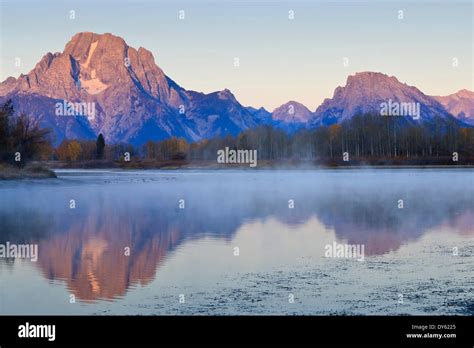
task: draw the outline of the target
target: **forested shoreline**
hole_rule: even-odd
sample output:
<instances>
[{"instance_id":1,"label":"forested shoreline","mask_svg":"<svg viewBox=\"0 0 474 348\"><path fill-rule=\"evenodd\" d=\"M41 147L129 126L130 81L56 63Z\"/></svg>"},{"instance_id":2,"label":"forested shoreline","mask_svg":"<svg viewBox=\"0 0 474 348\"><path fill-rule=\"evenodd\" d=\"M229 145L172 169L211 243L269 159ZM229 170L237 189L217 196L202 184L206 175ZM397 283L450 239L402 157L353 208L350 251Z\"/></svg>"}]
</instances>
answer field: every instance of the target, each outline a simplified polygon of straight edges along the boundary
<instances>
[{"instance_id":1,"label":"forested shoreline","mask_svg":"<svg viewBox=\"0 0 474 348\"><path fill-rule=\"evenodd\" d=\"M11 103L7 103L0 108L0 163L20 168L26 167L29 162L43 163L50 167L76 167L99 168L110 167L153 168L190 166L221 167L230 165L216 165L217 152L225 148L237 150L256 150L260 167L295 166L340 166L383 165L404 166L419 165L474 165L474 128L460 127L437 118L428 124L414 124L401 117L387 117L371 114L361 114L339 124L311 129L301 129L293 134L289 134L280 129L268 125L246 130L235 136L230 135L189 143L184 139L175 137L164 140L150 141L140 146L134 146L130 144L107 144L107 139L101 134L94 140L63 140L58 146L53 146L54 140L50 131L33 124L27 116L15 116Z\"/></svg>"},{"instance_id":2,"label":"forested shoreline","mask_svg":"<svg viewBox=\"0 0 474 348\"><path fill-rule=\"evenodd\" d=\"M174 138L158 141L149 141L139 148L126 144L106 145L105 158L110 161L124 161L124 153L129 153L131 160L150 166L169 163L173 165L180 162L188 164L197 163L208 166L216 161L218 151L227 147L236 150L257 150L259 166L288 165L331 165L335 166L372 165L474 165L474 128L463 128L451 125L433 123L429 125L409 125L404 119L367 114L355 116L350 120L338 125L334 125L312 129L303 129L291 135L270 126L263 126L245 131L236 136L218 137L190 143L181 138ZM94 159L95 141L69 141L65 140L56 151L56 157L62 161L85 161ZM72 142L83 150L70 155L66 150Z\"/></svg>"}]
</instances>

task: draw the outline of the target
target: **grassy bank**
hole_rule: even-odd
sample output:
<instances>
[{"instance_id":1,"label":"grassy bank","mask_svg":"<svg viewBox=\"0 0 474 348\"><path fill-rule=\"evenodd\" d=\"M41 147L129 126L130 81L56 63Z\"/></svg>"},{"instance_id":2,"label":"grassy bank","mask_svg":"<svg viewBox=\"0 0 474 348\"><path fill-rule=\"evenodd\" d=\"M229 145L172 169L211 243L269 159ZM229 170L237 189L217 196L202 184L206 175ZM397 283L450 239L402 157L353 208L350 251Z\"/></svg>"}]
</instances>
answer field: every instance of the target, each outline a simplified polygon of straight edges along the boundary
<instances>
[{"instance_id":1,"label":"grassy bank","mask_svg":"<svg viewBox=\"0 0 474 348\"><path fill-rule=\"evenodd\" d=\"M30 165L23 168L19 168L14 166L4 164L0 164L0 180L7 180L30 179L35 179L56 178L56 174L51 170L45 166L37 165Z\"/></svg>"},{"instance_id":2,"label":"grassy bank","mask_svg":"<svg viewBox=\"0 0 474 348\"><path fill-rule=\"evenodd\" d=\"M312 160L291 159L277 160L259 160L256 167L251 167L247 164L225 164L219 163L215 160L149 160L141 159L128 162L121 161L101 160L79 161L54 161L32 162L24 168L20 168L6 164L0 164L0 180L57 178L52 169L110 169L139 170L156 169L165 170L188 169L214 170L237 169L257 170L262 169L283 169L292 170L305 169L309 170L316 169L344 169L371 168L443 168L474 168L474 158L464 159L458 162L453 162L449 157L439 157L437 158L420 158L416 159L396 158L389 159L359 158L348 161L326 159Z\"/></svg>"},{"instance_id":3,"label":"grassy bank","mask_svg":"<svg viewBox=\"0 0 474 348\"><path fill-rule=\"evenodd\" d=\"M330 168L364 168L368 167L381 168L470 168L474 167L474 158L464 159L454 163L450 157L439 157L437 158L410 159L402 158L383 159L365 158L354 158L349 161L325 159L315 160L288 159L276 160L259 160L256 167L250 167L248 163L234 164L227 164L219 163L215 160L162 160L164 161L139 159L128 162L120 161L101 160L83 161L70 161L66 162L60 161L36 162L42 166L58 169L126 169L136 170L149 169L166 169L170 170L177 169L202 169L206 170L223 169L250 169L254 170L263 169L307 169Z\"/></svg>"}]
</instances>

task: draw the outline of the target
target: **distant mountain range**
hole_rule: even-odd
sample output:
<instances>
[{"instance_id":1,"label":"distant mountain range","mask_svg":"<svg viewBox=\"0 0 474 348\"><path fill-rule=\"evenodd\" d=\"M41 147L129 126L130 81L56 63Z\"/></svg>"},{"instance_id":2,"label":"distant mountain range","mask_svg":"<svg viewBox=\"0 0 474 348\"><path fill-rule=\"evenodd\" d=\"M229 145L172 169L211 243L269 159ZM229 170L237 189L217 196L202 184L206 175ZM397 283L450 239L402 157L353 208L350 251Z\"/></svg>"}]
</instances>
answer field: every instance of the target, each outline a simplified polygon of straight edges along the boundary
<instances>
[{"instance_id":1,"label":"distant mountain range","mask_svg":"<svg viewBox=\"0 0 474 348\"><path fill-rule=\"evenodd\" d=\"M62 53L47 53L30 72L17 78L10 77L0 84L0 103L12 98L16 110L31 117L42 126L53 129L56 144L66 138L95 139L99 133L103 133L109 143L130 143L138 146L149 140L159 140L174 136L193 141L230 134L235 136L243 130L263 125L271 125L291 133L301 128L310 128L340 123L359 113L370 112L380 112L381 103L420 103L420 118L406 117L407 122L416 123L430 122L436 119L462 125L474 125L474 93L466 90L444 97L427 96L415 87L399 82L396 78L375 72L362 72L348 77L345 87L337 87L332 98L326 100L313 112L300 103L292 100L270 112L263 108L243 107L228 89L207 94L184 89L166 75L156 64L151 52L141 47L137 50L128 46L122 38L109 34L83 32L75 35L66 45ZM80 112L93 106L93 115ZM65 112L64 104L71 106L72 113Z\"/></svg>"},{"instance_id":2,"label":"distant mountain range","mask_svg":"<svg viewBox=\"0 0 474 348\"><path fill-rule=\"evenodd\" d=\"M442 104L446 110L459 119L471 125L474 125L474 92L464 89L456 93L446 96L433 97Z\"/></svg>"}]
</instances>

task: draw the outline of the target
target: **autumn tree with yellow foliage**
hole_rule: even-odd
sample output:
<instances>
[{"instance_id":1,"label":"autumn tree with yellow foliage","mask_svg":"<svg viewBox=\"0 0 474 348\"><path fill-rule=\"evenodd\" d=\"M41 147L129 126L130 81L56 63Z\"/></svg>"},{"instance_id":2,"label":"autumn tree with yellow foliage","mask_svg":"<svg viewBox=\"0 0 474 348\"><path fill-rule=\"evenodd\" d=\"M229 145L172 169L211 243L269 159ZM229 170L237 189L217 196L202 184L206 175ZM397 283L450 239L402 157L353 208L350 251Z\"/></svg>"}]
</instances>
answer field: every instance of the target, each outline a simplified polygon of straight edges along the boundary
<instances>
[{"instance_id":1,"label":"autumn tree with yellow foliage","mask_svg":"<svg viewBox=\"0 0 474 348\"><path fill-rule=\"evenodd\" d=\"M77 161L82 152L82 148L80 143L78 141L74 140L70 141L68 140L64 140L59 146L56 150L56 155L59 160L64 161Z\"/></svg>"}]
</instances>

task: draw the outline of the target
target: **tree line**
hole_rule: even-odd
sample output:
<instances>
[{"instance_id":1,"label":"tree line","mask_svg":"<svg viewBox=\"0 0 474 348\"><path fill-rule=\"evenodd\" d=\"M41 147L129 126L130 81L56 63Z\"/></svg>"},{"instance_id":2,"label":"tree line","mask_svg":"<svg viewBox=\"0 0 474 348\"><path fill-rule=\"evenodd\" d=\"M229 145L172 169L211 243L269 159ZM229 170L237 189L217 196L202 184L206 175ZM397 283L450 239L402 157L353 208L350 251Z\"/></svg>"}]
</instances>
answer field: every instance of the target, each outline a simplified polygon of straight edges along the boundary
<instances>
[{"instance_id":1,"label":"tree line","mask_svg":"<svg viewBox=\"0 0 474 348\"><path fill-rule=\"evenodd\" d=\"M236 136L218 137L188 144L184 139L171 139L156 142L150 141L144 145L141 153L145 159L166 160L180 158L185 158L191 160L215 160L217 151L224 148L257 150L259 160L278 160L293 159L312 160L316 159L333 160L342 159L345 152L352 158L394 159L398 158L415 159L446 157L451 157L455 151L460 156L474 159L474 128L464 128L452 123L447 123L441 119L435 119L431 122L426 124L410 124L405 118L389 117L384 117L374 114L361 114L339 124L312 129L303 129L291 135L282 130L267 126L262 126L244 131Z\"/></svg>"},{"instance_id":2,"label":"tree line","mask_svg":"<svg viewBox=\"0 0 474 348\"><path fill-rule=\"evenodd\" d=\"M327 161L340 160L346 152L351 158L388 159L424 159L451 156L455 153L474 162L474 128L460 127L456 124L447 122L441 119L434 119L430 123L412 124L402 117L385 117L375 114L365 114L357 115L339 124L311 129L302 129L291 135L280 129L274 128L268 125L246 130L235 136L217 137L190 143L184 139L175 137L158 141L150 141L139 147L128 144L107 144L101 133L96 140L81 140L65 139L56 148L51 144L51 132L32 124L31 119L23 115L13 118L14 110L10 100L0 108L0 162L13 162L15 153L21 153L23 163L29 160L83 161L98 160L118 161L124 159L125 154L129 154L131 159L154 161L175 161L216 160L217 151L227 147L237 150L257 150L259 160L316 160L321 159Z\"/></svg>"}]
</instances>

